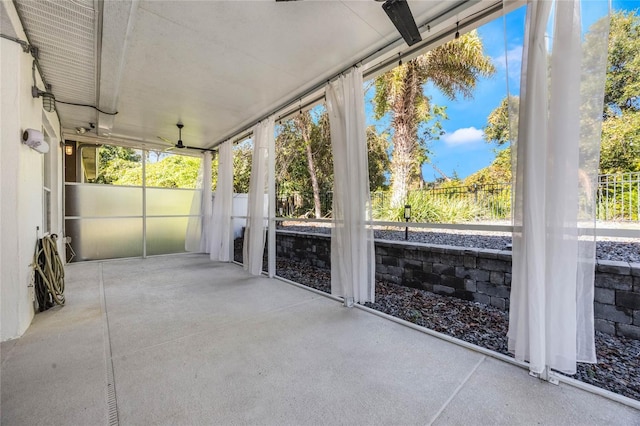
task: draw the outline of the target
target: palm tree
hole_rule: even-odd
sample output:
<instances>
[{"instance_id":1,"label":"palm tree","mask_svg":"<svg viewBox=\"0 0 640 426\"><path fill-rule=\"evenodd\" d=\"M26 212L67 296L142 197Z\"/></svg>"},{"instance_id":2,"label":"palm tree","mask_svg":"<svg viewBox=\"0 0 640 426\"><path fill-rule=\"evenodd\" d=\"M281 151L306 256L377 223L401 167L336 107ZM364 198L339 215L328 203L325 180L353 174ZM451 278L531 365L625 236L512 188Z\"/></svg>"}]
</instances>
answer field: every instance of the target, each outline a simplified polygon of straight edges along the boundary
<instances>
[{"instance_id":1,"label":"palm tree","mask_svg":"<svg viewBox=\"0 0 640 426\"><path fill-rule=\"evenodd\" d=\"M455 39L387 72L376 79L375 83L376 91L374 98L375 115L378 120L388 112L392 111L393 145L391 168L391 206L396 207L403 204L406 198L410 183L421 176L420 168L425 159L425 149L418 143L418 128L420 123L428 121L437 115L444 116L443 108L431 105L430 98L423 92L423 85L430 81L449 99L454 100L458 94L470 99L480 77L488 77L496 73L490 57L484 55L482 41L475 30Z\"/></svg>"}]
</instances>

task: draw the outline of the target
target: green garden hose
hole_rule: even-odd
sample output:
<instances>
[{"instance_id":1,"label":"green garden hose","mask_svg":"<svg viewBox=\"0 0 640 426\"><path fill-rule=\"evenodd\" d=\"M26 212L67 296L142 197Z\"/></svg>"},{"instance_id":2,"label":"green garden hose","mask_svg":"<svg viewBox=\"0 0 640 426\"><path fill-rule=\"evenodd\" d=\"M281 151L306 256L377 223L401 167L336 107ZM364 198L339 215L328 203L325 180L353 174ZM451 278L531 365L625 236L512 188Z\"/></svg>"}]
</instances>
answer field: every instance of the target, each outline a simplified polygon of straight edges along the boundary
<instances>
[{"instance_id":1,"label":"green garden hose","mask_svg":"<svg viewBox=\"0 0 640 426\"><path fill-rule=\"evenodd\" d=\"M53 234L44 236L43 238L38 240L34 257L33 268L37 273L35 277L35 290L40 311L43 311L54 305L54 302L59 305L64 305L65 301L64 292L64 267L57 250L57 235Z\"/></svg>"}]
</instances>

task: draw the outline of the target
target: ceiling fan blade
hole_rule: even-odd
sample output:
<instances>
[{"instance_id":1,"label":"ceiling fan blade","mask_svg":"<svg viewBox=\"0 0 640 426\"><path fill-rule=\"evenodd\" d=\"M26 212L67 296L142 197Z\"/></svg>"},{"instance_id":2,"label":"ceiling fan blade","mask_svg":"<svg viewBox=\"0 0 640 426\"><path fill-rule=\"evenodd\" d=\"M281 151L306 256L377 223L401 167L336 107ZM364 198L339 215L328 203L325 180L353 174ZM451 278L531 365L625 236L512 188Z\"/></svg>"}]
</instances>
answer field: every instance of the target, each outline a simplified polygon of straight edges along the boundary
<instances>
[{"instance_id":1,"label":"ceiling fan blade","mask_svg":"<svg viewBox=\"0 0 640 426\"><path fill-rule=\"evenodd\" d=\"M176 144L174 142L166 138L161 136L157 136L157 138L161 140L167 144L171 145L172 147Z\"/></svg>"},{"instance_id":2,"label":"ceiling fan blade","mask_svg":"<svg viewBox=\"0 0 640 426\"><path fill-rule=\"evenodd\" d=\"M190 147L183 144L182 137L182 130L184 127L183 123L179 122L175 125L179 128L179 135L177 144L170 140L161 136L156 136L161 140L170 147L164 150L163 152L173 151L174 149L178 149L178 151L186 151L202 153L203 152L215 152L211 149L194 147ZM281 1L294 1L292 0L278 0Z\"/></svg>"}]
</instances>

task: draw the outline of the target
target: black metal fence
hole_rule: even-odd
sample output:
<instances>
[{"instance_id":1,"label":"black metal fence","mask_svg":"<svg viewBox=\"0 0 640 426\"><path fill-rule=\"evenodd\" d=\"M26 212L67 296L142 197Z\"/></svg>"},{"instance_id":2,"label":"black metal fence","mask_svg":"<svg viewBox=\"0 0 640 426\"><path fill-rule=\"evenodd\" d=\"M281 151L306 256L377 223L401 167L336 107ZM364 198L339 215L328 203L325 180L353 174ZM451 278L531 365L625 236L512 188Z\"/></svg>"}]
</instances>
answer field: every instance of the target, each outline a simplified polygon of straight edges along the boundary
<instances>
[{"instance_id":1,"label":"black metal fence","mask_svg":"<svg viewBox=\"0 0 640 426\"><path fill-rule=\"evenodd\" d=\"M640 221L640 172L629 172L625 173L599 175L596 193L596 211L597 219L608 221ZM511 197L512 185L508 182L503 183L479 184L464 186L447 186L413 191L442 202L451 201L462 201L472 204L478 208L478 214L477 219L488 220L509 219L511 215ZM279 216L313 216L313 195L297 193L278 194L276 211ZM390 191L376 191L371 194L372 206L374 211L382 211L389 206L391 197ZM325 192L320 195L322 212L325 217L331 214L333 192Z\"/></svg>"},{"instance_id":2,"label":"black metal fence","mask_svg":"<svg viewBox=\"0 0 640 426\"><path fill-rule=\"evenodd\" d=\"M598 179L597 198L597 218L600 220L617 221L636 221L640 220L640 203L638 202L640 190L640 172L627 172L629 173L609 174L600 175Z\"/></svg>"}]
</instances>

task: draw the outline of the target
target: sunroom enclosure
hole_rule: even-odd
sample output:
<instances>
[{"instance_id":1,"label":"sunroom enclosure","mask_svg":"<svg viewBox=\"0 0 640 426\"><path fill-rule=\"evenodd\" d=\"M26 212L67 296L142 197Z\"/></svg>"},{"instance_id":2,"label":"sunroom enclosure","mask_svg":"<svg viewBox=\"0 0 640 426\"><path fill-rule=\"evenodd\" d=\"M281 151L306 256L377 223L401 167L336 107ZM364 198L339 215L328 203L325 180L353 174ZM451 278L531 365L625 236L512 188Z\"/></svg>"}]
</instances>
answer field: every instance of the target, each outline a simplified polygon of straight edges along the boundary
<instances>
[{"instance_id":1,"label":"sunroom enclosure","mask_svg":"<svg viewBox=\"0 0 640 426\"><path fill-rule=\"evenodd\" d=\"M573 17L580 12L576 3L575 9L565 9L565 3L559 3L554 17L556 27L548 34L547 25L551 4L544 3L548 7L538 10L536 4L530 5L528 12L527 34L528 38L525 46L530 49L525 52L526 76L522 84L522 100L518 147L518 163L519 167L531 159L536 159L529 165L527 179L520 177L517 182L520 189L516 191L516 208L525 214L532 214L534 221L519 219L522 213L516 212L516 218L523 221L518 224L518 234L531 234L534 240L545 230L554 229L562 234L545 242L535 242L536 250L524 249L521 240L517 238L514 249L516 253L516 263L516 274L522 269L530 271L519 276L522 283L531 280L534 286L542 285L543 281L556 280L583 283L582 277L557 277L560 272L573 269L544 266L547 261L545 245L556 248L555 244L560 244L559 252L572 252L584 243L578 244L577 214L570 205L554 208L551 199L544 201L547 197L558 198L571 202L577 195L568 196L574 179L577 179L577 168L573 173L566 167L570 163L575 163L580 155L580 149L577 145L556 155L545 152L544 146L534 140L538 141L546 138L550 147L556 146L555 140L577 140L578 136L575 132L578 128L580 119L579 110L581 103L579 99L581 88L579 84L571 86L565 83L557 83L555 75L574 75L581 72L580 52L582 48L581 33L582 29L580 21ZM333 225L332 248L345 249L339 253L332 252L332 268L336 268L332 274L332 293L345 297L345 303L350 306L354 302L362 302L373 301L373 293L371 285L374 267L372 258L373 254L372 246L365 248L367 244L371 244L371 200L366 187L368 179L359 171L354 171L354 167L361 162L362 154L349 151L362 143L355 141L362 136L363 121L357 118L358 111L363 114L362 97L362 69L357 66L338 77L337 82L355 75L361 83L353 85L338 95L326 95L329 104L332 139L334 146L334 166L344 161L345 172L340 172L337 166L333 205L334 209ZM262 268L263 251L267 251L267 274L271 277L276 276L275 263L275 225L278 220L276 216L274 157L274 122L279 111L274 111L270 116L265 118L249 132L253 134L254 144L247 224L245 232L244 257L245 267L255 275L260 273ZM554 93L560 93L559 98L576 100L569 110L568 118L562 120L565 132L555 135L547 132L547 109L536 104L547 98L546 91L542 90L548 78L545 71L540 71L541 61L546 61L547 52L539 54L541 39L548 43L550 39L554 41L548 48L553 55L551 80ZM558 158L554 163L566 174L556 180L567 183L567 191L551 191L552 185L535 183L539 175L545 176L544 165L549 158ZM512 322L516 324L519 315L523 315L523 321L527 322L526 310L529 303L541 309L535 318L546 318L543 300L547 291L553 292L556 286L546 283L551 286L546 290L538 288L538 299L534 302L525 298L524 302L517 302L517 297L512 298L512 303L525 303L520 309L512 309ZM584 65L585 76L600 81L587 81L592 87L601 88L604 65L604 56L596 58L595 62ZM541 373L548 365L566 371L573 371L569 364L561 366L543 361L534 368L536 373ZM561 221L562 226L552 225L548 222L558 210L565 211L568 216ZM569 51L578 55L573 63L566 64L557 58ZM576 289L573 293L586 296L585 309L589 310L589 300L593 299L592 293ZM593 327L592 323L573 324L588 336ZM219 245L218 236L203 235L201 247L207 247L205 241L211 239L213 244ZM589 102L598 105L602 96L597 93L586 95ZM572 299L571 290L558 300L559 306L566 306L567 302ZM521 201L524 194L529 194L532 187L541 188L529 201ZM567 318L590 318L592 314L573 313L569 309ZM589 124L593 126L590 130L592 134L597 134L598 122L592 114ZM562 342L570 341L572 333L570 325L566 335L559 337ZM346 152L340 153L336 151L341 139L345 141ZM522 360L530 358L529 349L525 349L517 357ZM215 190L221 195L232 191L231 185ZM531 124L531 120L521 119L528 114L542 121ZM361 99L358 107L346 106L352 99ZM542 131L541 135L528 136L529 126L537 131ZM304 99L305 104L317 102L311 95ZM585 270L593 269L593 263L583 261ZM579 355L580 360L594 360L593 356ZM228 217L231 206L224 206L224 215ZM559 358L576 359L575 355L563 355ZM303 97L300 97L298 109L302 110ZM142 217L142 227L146 229L146 217ZM338 83L330 82L326 90L331 91L331 87ZM521 254L536 257L519 259ZM533 346L544 347L545 343L539 342ZM343 229L346 239L340 242ZM360 168L366 171L366 160ZM343 195L335 197L343 192L343 187L348 189ZM563 308L559 308L554 315L559 315ZM551 111L551 115L555 117L559 113ZM596 106L589 111L599 111ZM528 348L531 342L523 343ZM208 219L201 214L205 223ZM574 225L567 226L573 219ZM566 266L568 259L561 263ZM352 123L362 123L354 127ZM534 274L542 274L537 279ZM546 303L554 303L553 298ZM542 342L546 339L542 332ZM339 213L346 208L344 215ZM202 229L210 228L203 224ZM356 202L358 196L364 197ZM594 352L592 347L586 351ZM225 145L233 142L226 140ZM540 213L534 212L541 207ZM363 258L357 259L356 253ZM601 37L602 43L607 38ZM322 94L325 89L318 89ZM270 243L265 248L265 241ZM146 245L142 251L145 255ZM564 31L569 27L572 31ZM537 266L531 271L533 264ZM338 106L331 106L332 102ZM583 215L581 219L589 217ZM342 266L335 266L343 262ZM145 239L147 234L143 232Z\"/></svg>"},{"instance_id":2,"label":"sunroom enclosure","mask_svg":"<svg viewBox=\"0 0 640 426\"><path fill-rule=\"evenodd\" d=\"M287 78L278 78L265 71L275 84L263 84L264 93L238 86L233 69L210 85L192 77L181 89L200 92L212 87L220 87L222 107L203 119L200 128L184 141L194 149L217 150L218 178L214 202L210 204L211 179L205 172L201 189L164 189L148 187L143 176L142 185L111 187L73 181L66 185L65 229L56 230L70 237L78 259L87 260L108 257L116 250L128 249L124 256L147 256L186 250L210 253L210 260L229 262L235 223L246 218L244 264L253 275L276 276L276 225L286 219L279 213L276 188L274 125L326 99L329 108L335 171L332 226L332 294L342 298L349 308L373 300L373 261L372 226L385 224L372 221L364 140L362 80L392 68L399 61L408 60L516 6L518 2L458 2L420 21L425 43L409 49L393 36L353 61L354 53L308 79L289 86L252 110L253 103L233 104L233 99L257 99ZM581 165L577 159L584 159L579 146L581 106L601 103L601 80L587 102L581 102L580 79L565 82L566 75L602 76L606 48L587 69L580 69L583 31L580 21L580 7L597 9L598 16L607 17L607 2L560 1L553 3L530 1L528 7L526 65L521 87L522 101L517 145L519 174L515 194L520 212L514 227L506 226L522 235L514 250L518 270L519 293L511 299L514 329L511 336L518 361L531 361L528 368L542 379L554 380L551 368L571 373L577 361L593 361L588 340L593 335L593 312L589 312L593 278L578 275L578 266L593 270L593 254L580 250L578 220L585 220L589 229L593 218L579 215L572 204L579 196L574 190L583 184L578 175L595 171L593 163ZM138 149L143 153L160 148L157 132L168 136L166 120L206 110L208 105L184 101L183 109L162 112L162 124L151 125L150 113L182 98L179 92L164 88L154 78L170 67L160 65L150 77L128 80L119 96L100 96L100 102L91 102L113 111L119 106L121 115L105 118L102 110L95 132L86 143L105 144L116 140ZM231 146L251 136L254 146L247 214L234 210ZM136 54L134 63L125 66L125 52L113 64L103 59L103 78L107 79L95 93L120 83L119 79L142 70L146 55ZM142 1L140 25L123 28L123 37L103 47L119 53L117 42L127 43L127 31L156 28L154 19L172 5ZM68 110L62 136L71 140L87 119ZM85 236L99 230L104 245L86 244ZM157 94L145 107L134 103L149 91ZM203 124L207 119L232 122L213 130ZM196 242L188 240L189 221L197 231ZM202 154L204 170L210 171L211 154ZM551 81L551 112L547 107L547 81ZM590 136L598 135L598 120L591 121ZM577 68L567 69L563 60L568 54ZM2 337L14 337L22 333L19 327ZM127 46L139 53L143 42ZM208 77L207 71L197 70L197 77ZM585 111L586 118L595 118L594 110ZM175 55L160 55L174 60L187 50ZM244 74L253 67L238 65ZM422 3L419 15L429 14ZM30 63L16 68L31 71ZM6 280L3 270L3 309ZM262 268L265 249L267 254L266 268ZM138 128L136 120L150 128ZM578 306L576 296L586 298ZM14 128L24 125L16 118ZM126 6L137 9L137 1ZM161 79L169 87L170 78Z\"/></svg>"}]
</instances>

